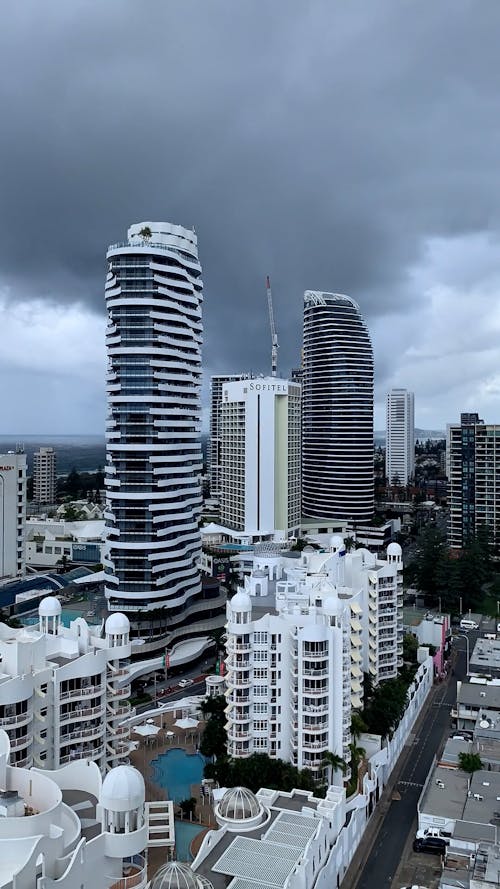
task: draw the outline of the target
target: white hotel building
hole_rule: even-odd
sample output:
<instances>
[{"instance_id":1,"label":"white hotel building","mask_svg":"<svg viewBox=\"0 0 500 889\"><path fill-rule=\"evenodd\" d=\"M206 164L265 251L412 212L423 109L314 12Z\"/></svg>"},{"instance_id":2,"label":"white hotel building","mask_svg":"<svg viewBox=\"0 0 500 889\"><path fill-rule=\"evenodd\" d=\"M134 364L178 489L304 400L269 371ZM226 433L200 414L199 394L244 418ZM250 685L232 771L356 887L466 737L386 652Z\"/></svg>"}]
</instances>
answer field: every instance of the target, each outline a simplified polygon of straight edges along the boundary
<instances>
[{"instance_id":1,"label":"white hotel building","mask_svg":"<svg viewBox=\"0 0 500 889\"><path fill-rule=\"evenodd\" d=\"M10 761L12 765L27 768L57 769L78 759L91 758L102 773L126 759L133 747L129 737L129 728L122 726L123 720L135 713L127 702L131 685L124 683L131 649L129 638L129 622L125 615L116 613L107 618L104 639L97 635L100 628L90 627L82 617L74 621L69 629L61 625L61 603L54 597L48 595L39 605L39 626L14 629L0 623L0 728L7 733L10 744Z\"/></svg>"},{"instance_id":2,"label":"white hotel building","mask_svg":"<svg viewBox=\"0 0 500 889\"><path fill-rule=\"evenodd\" d=\"M49 772L11 766L11 744L5 732L0 730L0 889L122 889L147 889L147 871L148 821L144 781L137 769L122 765L110 771L104 781L95 762L81 760Z\"/></svg>"},{"instance_id":3,"label":"white hotel building","mask_svg":"<svg viewBox=\"0 0 500 889\"><path fill-rule=\"evenodd\" d=\"M252 542L265 539L280 540L299 535L301 513L300 508L301 411L300 384L271 377L264 377L223 383L220 413L220 473L221 525Z\"/></svg>"},{"instance_id":4,"label":"white hotel building","mask_svg":"<svg viewBox=\"0 0 500 889\"><path fill-rule=\"evenodd\" d=\"M0 455L0 581L24 576L25 570L25 552L24 529L26 517L26 485L27 459L24 453L12 452Z\"/></svg>"},{"instance_id":5,"label":"white hotel building","mask_svg":"<svg viewBox=\"0 0 500 889\"><path fill-rule=\"evenodd\" d=\"M229 755L239 757L261 751L321 774L325 755L329 750L349 761L351 711L362 707L362 671L369 671L375 684L396 674L398 663L402 663L402 594L400 588L402 570L401 549L396 543L384 563L364 549L346 555L342 538L333 536L329 552L320 552L307 548L294 559L291 555L263 554L254 556L254 568L245 585L227 604L227 638L227 726Z\"/></svg>"}]
</instances>

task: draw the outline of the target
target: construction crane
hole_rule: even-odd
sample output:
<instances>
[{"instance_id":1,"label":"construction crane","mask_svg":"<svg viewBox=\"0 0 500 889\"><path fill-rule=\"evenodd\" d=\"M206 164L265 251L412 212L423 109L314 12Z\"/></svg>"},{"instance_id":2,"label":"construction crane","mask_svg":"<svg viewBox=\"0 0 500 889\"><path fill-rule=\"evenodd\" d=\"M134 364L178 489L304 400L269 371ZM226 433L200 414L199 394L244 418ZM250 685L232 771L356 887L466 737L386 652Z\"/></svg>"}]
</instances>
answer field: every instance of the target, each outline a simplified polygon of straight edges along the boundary
<instances>
[{"instance_id":1,"label":"construction crane","mask_svg":"<svg viewBox=\"0 0 500 889\"><path fill-rule=\"evenodd\" d=\"M272 294L269 275L266 278L266 287L271 333L272 348L271 351L271 376L276 378L277 372L278 347L279 349L277 333L275 326L272 297Z\"/></svg>"}]
</instances>

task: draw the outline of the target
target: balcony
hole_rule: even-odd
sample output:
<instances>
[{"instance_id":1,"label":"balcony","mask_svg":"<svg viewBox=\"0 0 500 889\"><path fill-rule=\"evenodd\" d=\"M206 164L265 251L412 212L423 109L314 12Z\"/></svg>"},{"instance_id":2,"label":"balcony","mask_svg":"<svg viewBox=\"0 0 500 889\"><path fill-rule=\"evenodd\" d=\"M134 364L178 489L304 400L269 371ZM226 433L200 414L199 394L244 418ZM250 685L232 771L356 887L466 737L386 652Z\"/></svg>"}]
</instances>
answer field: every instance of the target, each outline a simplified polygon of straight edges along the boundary
<instances>
[{"instance_id":1,"label":"balcony","mask_svg":"<svg viewBox=\"0 0 500 889\"><path fill-rule=\"evenodd\" d=\"M321 669L303 669L303 676L311 676L319 678L327 677L329 674L328 668Z\"/></svg>"},{"instance_id":2,"label":"balcony","mask_svg":"<svg viewBox=\"0 0 500 889\"><path fill-rule=\"evenodd\" d=\"M101 722L99 725L85 728L64 734L60 734L59 742L61 747L75 740L84 739L82 740L89 739L98 735L104 734L104 727Z\"/></svg>"},{"instance_id":3,"label":"balcony","mask_svg":"<svg viewBox=\"0 0 500 889\"><path fill-rule=\"evenodd\" d=\"M320 751L318 750L327 751L328 749L328 741L326 740L323 742L304 742L302 746L304 749L313 750Z\"/></svg>"},{"instance_id":4,"label":"balcony","mask_svg":"<svg viewBox=\"0 0 500 889\"><path fill-rule=\"evenodd\" d=\"M102 685L98 685L94 686L91 685L85 686L61 693L59 698L60 702L83 697L94 696L98 696L103 693Z\"/></svg>"},{"instance_id":5,"label":"balcony","mask_svg":"<svg viewBox=\"0 0 500 889\"><path fill-rule=\"evenodd\" d=\"M115 688L111 687L108 682L107 687L109 692L113 699L121 699L129 697L131 693L131 688L129 684L120 688Z\"/></svg>"},{"instance_id":6,"label":"balcony","mask_svg":"<svg viewBox=\"0 0 500 889\"><path fill-rule=\"evenodd\" d=\"M107 876L106 879L109 883L110 889L144 889L147 885L147 869L145 860L142 855L136 855L131 863L124 862L122 866L122 877Z\"/></svg>"},{"instance_id":7,"label":"balcony","mask_svg":"<svg viewBox=\"0 0 500 889\"><path fill-rule=\"evenodd\" d=\"M104 750L104 744L97 747L82 747L72 751L68 754L60 758L60 765L63 765L73 761L85 758L93 759L94 760L103 754Z\"/></svg>"},{"instance_id":8,"label":"balcony","mask_svg":"<svg viewBox=\"0 0 500 889\"><path fill-rule=\"evenodd\" d=\"M250 653L252 650L252 645L249 643L232 643L228 641L227 648L228 652L235 653Z\"/></svg>"},{"instance_id":9,"label":"balcony","mask_svg":"<svg viewBox=\"0 0 500 889\"><path fill-rule=\"evenodd\" d=\"M96 707L83 707L61 714L59 720L61 725L83 718L88 718L94 716L100 716L103 712L103 708L101 705Z\"/></svg>"},{"instance_id":10,"label":"balcony","mask_svg":"<svg viewBox=\"0 0 500 889\"><path fill-rule=\"evenodd\" d=\"M11 738L9 735L10 746L11 750L15 750L23 748L29 746L32 742L32 736L27 734L20 737Z\"/></svg>"},{"instance_id":11,"label":"balcony","mask_svg":"<svg viewBox=\"0 0 500 889\"><path fill-rule=\"evenodd\" d=\"M23 713L16 714L0 718L0 728L5 729L12 727L21 725L28 722L32 720L33 716L33 712L31 708Z\"/></svg>"}]
</instances>

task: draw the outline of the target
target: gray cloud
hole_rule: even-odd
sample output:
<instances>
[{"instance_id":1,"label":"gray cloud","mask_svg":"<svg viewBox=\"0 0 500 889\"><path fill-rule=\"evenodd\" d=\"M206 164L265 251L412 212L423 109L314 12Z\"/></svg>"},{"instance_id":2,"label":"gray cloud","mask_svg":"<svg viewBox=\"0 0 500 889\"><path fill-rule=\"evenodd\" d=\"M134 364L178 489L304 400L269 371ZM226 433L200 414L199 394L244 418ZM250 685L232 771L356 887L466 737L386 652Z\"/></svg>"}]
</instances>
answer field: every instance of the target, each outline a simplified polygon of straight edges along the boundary
<instances>
[{"instance_id":1,"label":"gray cloud","mask_svg":"<svg viewBox=\"0 0 500 889\"><path fill-rule=\"evenodd\" d=\"M425 264L431 239L456 239L485 232L495 239L500 228L497 166L500 146L498 41L500 10L497 0L443 0L438 4L417 4L408 0L354 0L350 3L237 0L132 3L127 0L57 0L43 7L35 0L26 0L3 13L0 34L0 285L8 287L8 300L47 299L65 306L76 301L102 313L106 244L123 239L129 223L143 219L165 219L197 227L205 285L205 363L208 370L268 369L270 352L264 285L265 274L272 274L280 339L280 366L284 373L299 361L302 293L306 288L341 290L355 296L374 331L380 318L390 318L393 331L410 316L415 326L431 303L412 271ZM398 378L399 336L387 342L381 332L377 344L379 385ZM484 256L473 251L463 270L470 284L481 277ZM500 263L489 255L493 274Z\"/></svg>"}]
</instances>

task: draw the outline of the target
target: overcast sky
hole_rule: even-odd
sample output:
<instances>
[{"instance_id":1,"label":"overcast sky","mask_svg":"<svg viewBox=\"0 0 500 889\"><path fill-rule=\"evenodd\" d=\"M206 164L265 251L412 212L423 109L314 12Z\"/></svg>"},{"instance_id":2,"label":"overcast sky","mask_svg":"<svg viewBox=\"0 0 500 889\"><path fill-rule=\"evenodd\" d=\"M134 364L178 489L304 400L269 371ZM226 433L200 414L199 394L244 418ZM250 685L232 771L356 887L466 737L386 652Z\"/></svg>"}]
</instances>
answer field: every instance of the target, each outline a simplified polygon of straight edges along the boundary
<instances>
[{"instance_id":1,"label":"overcast sky","mask_svg":"<svg viewBox=\"0 0 500 889\"><path fill-rule=\"evenodd\" d=\"M500 3L496 0L301 0L69 0L25 0L2 7L0 25L0 433L101 433L105 423L104 285L106 245L124 238L129 223L144 220L166 220L197 228L204 283L204 372L269 371L270 343L264 280L271 274L280 344L279 369L284 375L300 361L302 299L305 288L346 292L357 300L372 332L376 366L376 428L382 428L384 394L391 385L415 390L417 426L442 429L463 410L478 410L489 422L499 422L500 241Z\"/></svg>"}]
</instances>

